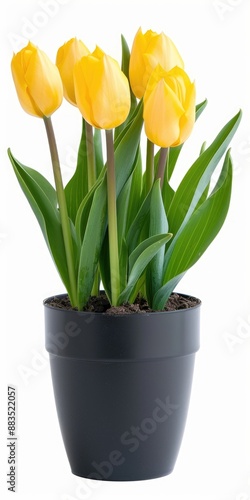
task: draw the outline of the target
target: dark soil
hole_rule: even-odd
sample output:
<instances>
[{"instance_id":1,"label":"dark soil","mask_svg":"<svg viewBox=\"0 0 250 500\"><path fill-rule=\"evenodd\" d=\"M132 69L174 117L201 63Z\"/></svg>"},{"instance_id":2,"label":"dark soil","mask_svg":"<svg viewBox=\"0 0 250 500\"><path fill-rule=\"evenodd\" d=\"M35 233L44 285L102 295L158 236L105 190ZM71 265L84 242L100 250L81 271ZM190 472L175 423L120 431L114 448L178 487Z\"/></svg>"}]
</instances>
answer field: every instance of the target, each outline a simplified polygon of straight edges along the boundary
<instances>
[{"instance_id":1,"label":"dark soil","mask_svg":"<svg viewBox=\"0 0 250 500\"><path fill-rule=\"evenodd\" d=\"M110 315L119 315L139 313L141 314L155 311L151 309L145 299L138 297L133 304L125 303L123 305L115 307L111 306L105 294L102 294L97 297L91 297L83 311L90 312L104 313ZM200 300L193 297L181 295L177 293L172 293L167 302L163 311L172 311L190 308L200 304ZM76 310L76 308L72 308L68 296L61 298L55 296L49 303L50 306L68 310Z\"/></svg>"}]
</instances>

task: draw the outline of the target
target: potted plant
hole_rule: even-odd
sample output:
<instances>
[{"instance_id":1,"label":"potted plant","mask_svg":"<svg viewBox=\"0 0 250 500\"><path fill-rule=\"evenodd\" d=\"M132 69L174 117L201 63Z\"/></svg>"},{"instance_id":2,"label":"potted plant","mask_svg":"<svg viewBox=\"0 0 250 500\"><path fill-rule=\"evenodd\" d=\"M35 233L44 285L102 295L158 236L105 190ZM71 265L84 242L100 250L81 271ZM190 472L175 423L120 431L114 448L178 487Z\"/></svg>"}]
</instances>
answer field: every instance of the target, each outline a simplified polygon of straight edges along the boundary
<instances>
[{"instance_id":1,"label":"potted plant","mask_svg":"<svg viewBox=\"0 0 250 500\"><path fill-rule=\"evenodd\" d=\"M55 66L46 54L30 43L13 57L11 65L13 77L20 103L26 112L44 120L52 159L55 187L40 173L22 164L8 151L15 174L36 216L48 247L66 290L65 294L52 296L44 300L46 348L50 354L51 371L58 416L66 450L73 473L83 477L108 480L135 480L159 477L171 473L178 455L186 420L192 382L195 354L199 348L199 318L201 302L198 298L176 293L175 288L188 269L195 264L221 229L229 208L232 179L232 161L228 146L241 120L241 111L228 122L209 146L203 144L197 158L187 171L176 190L171 184L171 178L183 145L191 133L195 122L206 106L206 101L196 105L195 86L185 71L183 61L173 42L165 34L138 30L131 51L122 35L122 66L98 47L91 54L82 41L73 38L59 48ZM82 131L75 174L64 188L51 116L62 103L63 95L73 105L77 106L82 115ZM211 177L223 156L223 163L215 187L210 187ZM106 152L103 156L104 136L106 140Z\"/></svg>"}]
</instances>

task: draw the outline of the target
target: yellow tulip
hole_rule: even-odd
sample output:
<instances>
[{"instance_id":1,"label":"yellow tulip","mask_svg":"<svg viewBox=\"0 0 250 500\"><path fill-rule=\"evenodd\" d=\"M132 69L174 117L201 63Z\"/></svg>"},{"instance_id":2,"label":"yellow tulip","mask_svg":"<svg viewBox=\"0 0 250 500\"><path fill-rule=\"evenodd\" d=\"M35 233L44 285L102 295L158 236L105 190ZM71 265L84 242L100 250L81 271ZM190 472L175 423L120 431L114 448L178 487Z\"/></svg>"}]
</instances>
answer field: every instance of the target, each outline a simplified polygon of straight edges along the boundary
<instances>
[{"instance_id":1,"label":"yellow tulip","mask_svg":"<svg viewBox=\"0 0 250 500\"><path fill-rule=\"evenodd\" d=\"M174 147L185 142L191 133L195 120L195 99L196 93L194 83L191 83L190 79L183 69L176 67L168 72L158 65L150 77L144 97L144 117L145 133L150 141L161 147Z\"/></svg>"},{"instance_id":2,"label":"yellow tulip","mask_svg":"<svg viewBox=\"0 0 250 500\"><path fill-rule=\"evenodd\" d=\"M81 40L79 40L76 38L72 38L66 43L58 49L56 60L56 64L59 70L63 84L64 96L71 104L76 105L76 104L73 73L74 65L84 56L90 53L88 49Z\"/></svg>"},{"instance_id":3,"label":"yellow tulip","mask_svg":"<svg viewBox=\"0 0 250 500\"><path fill-rule=\"evenodd\" d=\"M158 64L160 64L164 70L168 71L177 66L184 68L184 63L179 53L172 40L163 33L159 34L149 29L144 35L140 27L134 39L131 52L129 71L129 76L131 87L135 96L140 99L143 97L148 81L153 71Z\"/></svg>"},{"instance_id":4,"label":"yellow tulip","mask_svg":"<svg viewBox=\"0 0 250 500\"><path fill-rule=\"evenodd\" d=\"M74 71L74 76L76 103L86 121L94 127L104 129L110 129L118 126L126 120L130 109L130 93L128 80L125 75L121 70L117 61L107 55L97 46L95 50L92 54L83 57L75 66Z\"/></svg>"},{"instance_id":5,"label":"yellow tulip","mask_svg":"<svg viewBox=\"0 0 250 500\"><path fill-rule=\"evenodd\" d=\"M13 56L11 64L12 74L18 97L21 105L26 112L34 116L40 117L49 116L61 105L63 97L63 87L58 68L54 65L46 54L30 42L23 49Z\"/></svg>"}]
</instances>

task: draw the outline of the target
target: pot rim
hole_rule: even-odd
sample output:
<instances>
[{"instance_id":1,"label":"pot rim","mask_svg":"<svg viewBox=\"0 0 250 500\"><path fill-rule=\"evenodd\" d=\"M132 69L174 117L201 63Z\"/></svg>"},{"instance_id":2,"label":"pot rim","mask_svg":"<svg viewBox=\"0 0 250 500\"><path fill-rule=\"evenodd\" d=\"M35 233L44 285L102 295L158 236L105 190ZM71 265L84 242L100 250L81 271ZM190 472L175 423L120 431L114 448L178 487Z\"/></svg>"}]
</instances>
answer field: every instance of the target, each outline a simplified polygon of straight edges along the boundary
<instances>
[{"instance_id":1,"label":"pot rim","mask_svg":"<svg viewBox=\"0 0 250 500\"><path fill-rule=\"evenodd\" d=\"M52 306L46 303L47 298L44 302L46 349L52 354L70 358L105 361L133 361L157 359L187 355L196 352L199 348L199 322L201 302L193 307L171 311L111 315L103 313L65 309ZM67 293L60 296L65 297Z\"/></svg>"},{"instance_id":2,"label":"pot rim","mask_svg":"<svg viewBox=\"0 0 250 500\"><path fill-rule=\"evenodd\" d=\"M130 318L136 316L149 316L154 315L152 316L158 315L187 313L187 312L201 307L202 303L201 299L189 294L179 293L181 292L174 292L185 298L192 298L200 302L191 307L169 311L153 311L141 313L121 314L116 314L108 315L102 312L88 311L81 311L74 309L68 309L50 305L49 302L55 298L62 298L67 296L67 293L57 294L48 297L43 300L43 304L45 308L52 309L65 314L70 313L70 314L75 313L80 316L91 315L99 317L103 316L107 317L118 318L122 318L126 317ZM104 290L99 293L104 293Z\"/></svg>"}]
</instances>

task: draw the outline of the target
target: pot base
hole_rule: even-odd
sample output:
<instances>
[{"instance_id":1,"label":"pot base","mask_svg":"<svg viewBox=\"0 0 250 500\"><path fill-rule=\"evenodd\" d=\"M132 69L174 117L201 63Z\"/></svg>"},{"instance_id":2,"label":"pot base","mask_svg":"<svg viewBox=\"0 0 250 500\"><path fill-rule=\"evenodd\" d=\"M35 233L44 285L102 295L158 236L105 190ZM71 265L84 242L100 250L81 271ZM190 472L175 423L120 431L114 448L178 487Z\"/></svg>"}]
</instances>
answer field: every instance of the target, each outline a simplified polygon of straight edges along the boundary
<instances>
[{"instance_id":1,"label":"pot base","mask_svg":"<svg viewBox=\"0 0 250 500\"><path fill-rule=\"evenodd\" d=\"M164 477L170 475L173 471L175 469L172 469L168 471L164 471L161 473L159 472L155 475L143 475L139 478L136 474L134 477L130 474L128 477L124 476L123 478L115 478L117 479L112 478L98 477L89 477L89 475L82 475L82 473L78 473L71 470L72 474L78 477L81 477L87 479L99 480L113 482L115 481L118 482L141 481L157 479L158 478Z\"/></svg>"}]
</instances>

